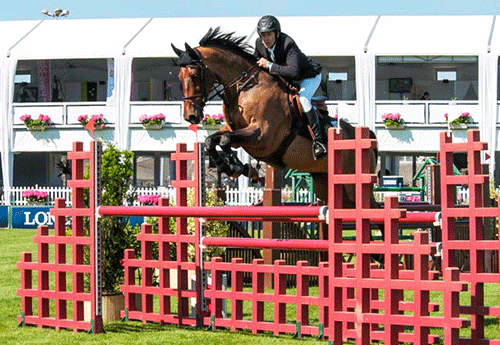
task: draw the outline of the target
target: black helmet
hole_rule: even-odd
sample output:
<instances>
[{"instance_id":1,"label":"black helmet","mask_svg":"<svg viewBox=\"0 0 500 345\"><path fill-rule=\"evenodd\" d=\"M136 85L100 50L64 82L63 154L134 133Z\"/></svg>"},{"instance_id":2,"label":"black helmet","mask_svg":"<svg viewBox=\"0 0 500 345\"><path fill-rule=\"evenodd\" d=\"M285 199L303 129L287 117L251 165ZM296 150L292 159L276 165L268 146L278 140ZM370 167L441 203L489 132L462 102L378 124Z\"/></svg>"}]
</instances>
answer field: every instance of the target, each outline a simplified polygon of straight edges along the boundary
<instances>
[{"instance_id":1,"label":"black helmet","mask_svg":"<svg viewBox=\"0 0 500 345\"><path fill-rule=\"evenodd\" d=\"M261 18L258 23L257 27L257 31L259 35L264 32L269 32L273 31L277 33L276 34L278 37L281 31L281 27L279 22L278 19L273 16L269 15L266 15Z\"/></svg>"}]
</instances>

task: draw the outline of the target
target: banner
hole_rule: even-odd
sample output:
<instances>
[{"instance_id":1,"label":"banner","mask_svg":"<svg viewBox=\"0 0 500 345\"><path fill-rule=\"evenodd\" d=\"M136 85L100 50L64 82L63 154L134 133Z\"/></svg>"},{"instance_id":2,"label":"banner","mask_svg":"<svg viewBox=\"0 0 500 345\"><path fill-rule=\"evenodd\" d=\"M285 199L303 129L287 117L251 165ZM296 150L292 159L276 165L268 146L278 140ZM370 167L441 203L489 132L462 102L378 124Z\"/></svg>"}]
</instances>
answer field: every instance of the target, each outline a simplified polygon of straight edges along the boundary
<instances>
[{"instance_id":1,"label":"banner","mask_svg":"<svg viewBox=\"0 0 500 345\"><path fill-rule=\"evenodd\" d=\"M50 77L51 71L50 64L50 60L38 60L38 85L39 83L38 89L39 97L38 102L51 102L51 82Z\"/></svg>"},{"instance_id":2,"label":"banner","mask_svg":"<svg viewBox=\"0 0 500 345\"><path fill-rule=\"evenodd\" d=\"M108 58L107 61L107 105L112 107L115 103L116 94L115 89L115 72L114 59Z\"/></svg>"}]
</instances>

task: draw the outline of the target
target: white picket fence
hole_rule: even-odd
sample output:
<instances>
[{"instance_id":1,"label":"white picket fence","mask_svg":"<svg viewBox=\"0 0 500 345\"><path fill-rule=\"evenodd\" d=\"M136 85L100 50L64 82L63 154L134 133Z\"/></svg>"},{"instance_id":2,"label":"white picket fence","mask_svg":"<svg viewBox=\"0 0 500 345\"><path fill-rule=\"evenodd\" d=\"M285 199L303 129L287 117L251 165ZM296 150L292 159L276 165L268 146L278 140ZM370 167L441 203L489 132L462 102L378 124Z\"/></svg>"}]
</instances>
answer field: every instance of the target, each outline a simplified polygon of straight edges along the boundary
<instances>
[{"instance_id":1,"label":"white picket fence","mask_svg":"<svg viewBox=\"0 0 500 345\"><path fill-rule=\"evenodd\" d=\"M25 187L14 187L10 189L11 201L11 205L16 206L24 206L29 204L21 194L25 191L33 189L40 191L48 192L48 200L46 205L53 206L55 198L65 198L66 202L66 207L71 207L71 188L63 187L41 187L36 185ZM250 187L245 189L229 188L226 189L226 206L249 206L259 203L263 198L263 188L258 188ZM293 192L289 187L282 189L282 202L299 202L310 203L316 200L310 200L309 192L306 188L300 189L293 196ZM167 197L175 203L176 197L175 188L169 187L159 187L155 188L140 188L135 190L136 195L159 195ZM457 199L459 203L468 203L469 197L469 189L461 186L457 188ZM5 205L5 192L0 197L0 204ZM139 206L140 204L136 199L133 203L134 206Z\"/></svg>"},{"instance_id":2,"label":"white picket fence","mask_svg":"<svg viewBox=\"0 0 500 345\"><path fill-rule=\"evenodd\" d=\"M42 187L35 185L36 186L18 187L14 187L2 194L0 198L0 203L5 206L5 195L10 192L10 200L12 206L24 206L29 204L22 195L24 191L32 190L36 190L48 193L48 200L46 205L53 206L56 198L65 198L66 202L66 207L71 207L71 188L63 187Z\"/></svg>"}]
</instances>

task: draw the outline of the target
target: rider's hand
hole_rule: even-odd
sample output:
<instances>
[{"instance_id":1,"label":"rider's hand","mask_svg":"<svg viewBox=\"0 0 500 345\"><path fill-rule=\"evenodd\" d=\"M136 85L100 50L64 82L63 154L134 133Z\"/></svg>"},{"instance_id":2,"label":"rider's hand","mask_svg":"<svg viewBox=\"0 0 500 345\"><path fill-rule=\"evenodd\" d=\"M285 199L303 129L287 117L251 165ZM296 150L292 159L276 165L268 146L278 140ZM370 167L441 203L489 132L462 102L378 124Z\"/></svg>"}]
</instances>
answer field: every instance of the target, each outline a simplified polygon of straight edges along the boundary
<instances>
[{"instance_id":1,"label":"rider's hand","mask_svg":"<svg viewBox=\"0 0 500 345\"><path fill-rule=\"evenodd\" d=\"M270 68L270 64L268 60L267 59L262 57L263 58L261 58L257 61L257 65L262 68L268 69Z\"/></svg>"}]
</instances>

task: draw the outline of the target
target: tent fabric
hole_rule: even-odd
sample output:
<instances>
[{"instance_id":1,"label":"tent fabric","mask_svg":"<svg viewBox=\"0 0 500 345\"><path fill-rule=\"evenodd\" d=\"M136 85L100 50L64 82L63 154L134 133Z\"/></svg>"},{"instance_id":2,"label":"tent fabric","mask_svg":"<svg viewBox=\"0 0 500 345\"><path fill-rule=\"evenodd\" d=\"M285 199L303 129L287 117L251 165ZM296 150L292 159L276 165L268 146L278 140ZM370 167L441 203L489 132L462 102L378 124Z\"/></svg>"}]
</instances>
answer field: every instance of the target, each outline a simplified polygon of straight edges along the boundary
<instances>
[{"instance_id":1,"label":"tent fabric","mask_svg":"<svg viewBox=\"0 0 500 345\"><path fill-rule=\"evenodd\" d=\"M312 56L352 56L362 53L366 47L371 55L476 55L487 53L491 42L491 50L498 54L500 50L500 30L498 26L491 37L495 16L380 16L379 21L376 16L339 16L337 17L279 17L283 31L293 37L305 53ZM184 41L195 47L203 35L211 28L220 26L226 32L234 32L239 36L247 36L249 45L253 45L256 37L255 28L259 17L230 17L208 18L145 18L123 19L83 19L43 20L39 26L20 41L11 51L18 59L95 58L112 57L123 53L137 57L174 57L170 42L183 49ZM27 33L37 25L40 21L10 21L0 23L0 32L9 34L0 36L0 54L4 54Z\"/></svg>"},{"instance_id":2,"label":"tent fabric","mask_svg":"<svg viewBox=\"0 0 500 345\"><path fill-rule=\"evenodd\" d=\"M493 22L494 16L381 16L368 45L368 52L377 55L417 55L421 56L430 55L477 55L487 53L488 43Z\"/></svg>"},{"instance_id":3,"label":"tent fabric","mask_svg":"<svg viewBox=\"0 0 500 345\"><path fill-rule=\"evenodd\" d=\"M32 32L28 35L11 50L11 54L16 56L19 60L40 59L85 58L105 58L115 56L127 43L146 23L148 19L142 18L140 19L108 19L102 20L96 19L74 20L45 20Z\"/></svg>"},{"instance_id":4,"label":"tent fabric","mask_svg":"<svg viewBox=\"0 0 500 345\"><path fill-rule=\"evenodd\" d=\"M497 128L496 124L498 120L497 93L498 77L498 55L484 54L479 57L479 76L478 74L479 84L478 93L479 109L482 109L479 121L479 127L481 135L481 140L488 142L488 147L487 151L490 157L493 157L488 161L483 161L483 163L489 163L489 169L491 174L494 174L495 164L495 153L497 141Z\"/></svg>"},{"instance_id":5,"label":"tent fabric","mask_svg":"<svg viewBox=\"0 0 500 345\"><path fill-rule=\"evenodd\" d=\"M2 152L1 159L3 185L4 191L10 190L13 179L13 164L12 141L12 110L12 106L14 90L14 79L16 70L17 62L15 59L8 59L4 58L0 60L0 114L2 119L1 134L1 148ZM10 193L5 193L5 201L6 205L10 205Z\"/></svg>"}]
</instances>

